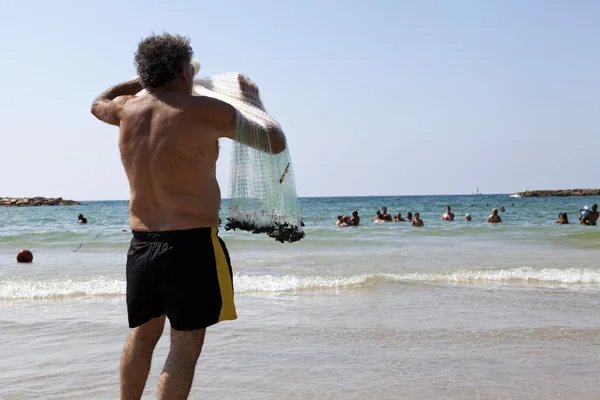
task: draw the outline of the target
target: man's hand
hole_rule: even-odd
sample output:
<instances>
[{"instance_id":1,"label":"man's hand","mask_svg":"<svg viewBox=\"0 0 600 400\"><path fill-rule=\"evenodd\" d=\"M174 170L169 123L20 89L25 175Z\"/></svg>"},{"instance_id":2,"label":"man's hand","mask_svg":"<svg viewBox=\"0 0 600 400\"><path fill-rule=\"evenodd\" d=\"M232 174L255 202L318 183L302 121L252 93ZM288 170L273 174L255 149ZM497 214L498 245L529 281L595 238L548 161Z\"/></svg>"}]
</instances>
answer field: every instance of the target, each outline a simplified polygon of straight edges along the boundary
<instances>
[{"instance_id":1,"label":"man's hand","mask_svg":"<svg viewBox=\"0 0 600 400\"><path fill-rule=\"evenodd\" d=\"M263 106L262 102L260 98L260 93L258 88L255 83L243 75L239 73L238 78L239 87L242 94L242 98L247 102L254 105L262 108Z\"/></svg>"},{"instance_id":2,"label":"man's hand","mask_svg":"<svg viewBox=\"0 0 600 400\"><path fill-rule=\"evenodd\" d=\"M115 86L109 89L96 98L93 103L91 109L92 114L102 121L116 126L120 126L121 115L123 107L127 101L134 97L135 94L142 90L142 87L138 79L123 83Z\"/></svg>"}]
</instances>

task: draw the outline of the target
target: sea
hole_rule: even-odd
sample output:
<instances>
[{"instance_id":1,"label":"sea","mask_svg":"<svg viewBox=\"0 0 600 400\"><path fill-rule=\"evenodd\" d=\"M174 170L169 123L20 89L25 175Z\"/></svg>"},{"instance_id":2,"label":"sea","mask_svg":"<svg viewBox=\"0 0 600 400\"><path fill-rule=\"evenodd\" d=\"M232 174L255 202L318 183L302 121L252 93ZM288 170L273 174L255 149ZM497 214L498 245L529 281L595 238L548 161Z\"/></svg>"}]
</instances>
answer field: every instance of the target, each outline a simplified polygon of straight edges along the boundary
<instances>
[{"instance_id":1,"label":"sea","mask_svg":"<svg viewBox=\"0 0 600 400\"><path fill-rule=\"evenodd\" d=\"M598 197L515 198L508 195L356 197L300 198L306 237L298 242L281 244L263 234L219 230L231 253L238 320L220 323L208 329L204 348L198 363L190 399L537 399L600 399L600 227L580 225L577 217L582 206L600 202ZM14 208L0 208L0 399L119 399L119 357L128 334L125 298L125 258L131 236L127 201L85 201L79 206ZM143 399L156 398L158 378L169 348L168 328L157 346ZM426 226L414 229L407 222L373 223L375 212L385 206L390 214L419 211ZM361 217L360 227L335 227L338 213L349 215L356 209ZM500 225L485 222L493 207L505 207ZM33 264L17 264L16 253L27 248L34 254ZM447 204L457 216L453 223L440 220ZM559 212L567 212L571 225L555 224ZM80 212L88 218L87 226L75 222ZM468 224L463 218L467 212L474 218Z\"/></svg>"}]
</instances>

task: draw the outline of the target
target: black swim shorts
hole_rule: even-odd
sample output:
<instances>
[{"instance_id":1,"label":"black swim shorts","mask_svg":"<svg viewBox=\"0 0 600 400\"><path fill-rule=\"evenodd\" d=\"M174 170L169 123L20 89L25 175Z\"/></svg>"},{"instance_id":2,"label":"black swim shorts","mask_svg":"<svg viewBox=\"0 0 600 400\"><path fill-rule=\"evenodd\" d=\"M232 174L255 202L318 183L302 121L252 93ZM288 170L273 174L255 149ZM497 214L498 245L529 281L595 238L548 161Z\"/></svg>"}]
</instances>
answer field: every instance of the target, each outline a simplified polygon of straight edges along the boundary
<instances>
[{"instance_id":1,"label":"black swim shorts","mask_svg":"<svg viewBox=\"0 0 600 400\"><path fill-rule=\"evenodd\" d=\"M225 320L237 320L236 310L233 299L233 282L230 258L224 242L218 236L218 229L213 227L177 231L149 232L134 231L127 257L126 274L127 287L126 292L129 327L134 328L165 314L169 319L172 328L180 331L201 329Z\"/></svg>"}]
</instances>

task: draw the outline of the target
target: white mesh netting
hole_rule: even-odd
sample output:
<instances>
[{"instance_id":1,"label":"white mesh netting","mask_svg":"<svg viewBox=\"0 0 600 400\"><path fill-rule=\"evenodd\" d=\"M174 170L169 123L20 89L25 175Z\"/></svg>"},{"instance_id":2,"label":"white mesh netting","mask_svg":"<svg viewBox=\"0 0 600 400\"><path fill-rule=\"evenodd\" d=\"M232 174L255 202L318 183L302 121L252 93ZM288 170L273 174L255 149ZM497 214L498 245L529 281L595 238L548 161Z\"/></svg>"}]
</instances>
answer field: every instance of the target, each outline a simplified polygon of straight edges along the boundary
<instances>
[{"instance_id":1,"label":"white mesh netting","mask_svg":"<svg viewBox=\"0 0 600 400\"><path fill-rule=\"evenodd\" d=\"M284 135L280 125L266 113L257 87L243 75L236 73L228 73L194 80L193 94L213 97L232 105L237 111L236 116L235 139L232 146L229 191L230 203L225 230L238 229L259 233L265 233L281 242L294 242L304 237L293 169L288 145L281 151L279 142L272 141L272 135Z\"/></svg>"}]
</instances>

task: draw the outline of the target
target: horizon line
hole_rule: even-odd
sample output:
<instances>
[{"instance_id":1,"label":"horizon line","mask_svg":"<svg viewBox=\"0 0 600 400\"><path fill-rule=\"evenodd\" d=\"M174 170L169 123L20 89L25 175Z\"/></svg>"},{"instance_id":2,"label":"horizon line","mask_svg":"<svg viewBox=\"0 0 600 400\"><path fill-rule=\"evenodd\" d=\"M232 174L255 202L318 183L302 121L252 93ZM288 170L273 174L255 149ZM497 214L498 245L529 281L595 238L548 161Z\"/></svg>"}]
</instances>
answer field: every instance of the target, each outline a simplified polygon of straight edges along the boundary
<instances>
[{"instance_id":1,"label":"horizon line","mask_svg":"<svg viewBox=\"0 0 600 400\"><path fill-rule=\"evenodd\" d=\"M462 194L422 194L388 195L354 195L332 196L298 196L298 199L341 198L354 198L377 197L416 197L439 196L493 196L510 195L515 193L499 193L473 194L475 193L467 194ZM77 201L91 201L95 202L106 201L130 201L130 199L71 199ZM232 198L226 197L222 197L221 200L229 200Z\"/></svg>"}]
</instances>

